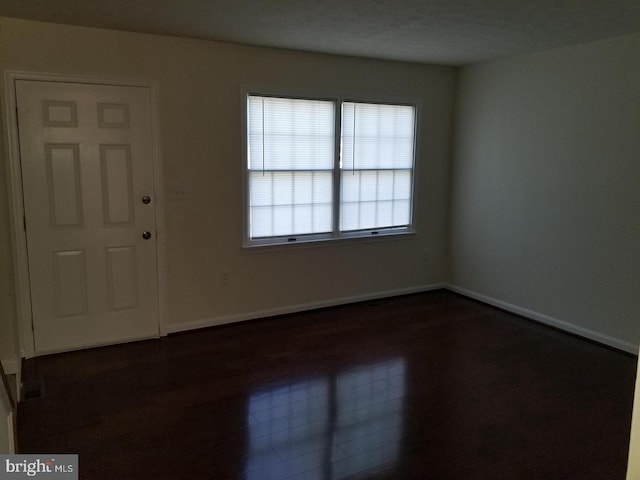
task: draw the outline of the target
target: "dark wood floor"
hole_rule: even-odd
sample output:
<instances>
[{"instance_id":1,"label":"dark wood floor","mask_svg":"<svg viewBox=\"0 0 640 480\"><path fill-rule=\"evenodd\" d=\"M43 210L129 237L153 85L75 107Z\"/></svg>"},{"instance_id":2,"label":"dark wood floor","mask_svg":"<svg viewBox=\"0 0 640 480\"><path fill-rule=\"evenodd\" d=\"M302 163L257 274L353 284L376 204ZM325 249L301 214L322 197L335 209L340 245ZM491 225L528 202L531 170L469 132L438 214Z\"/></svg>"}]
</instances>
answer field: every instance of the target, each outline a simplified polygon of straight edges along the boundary
<instances>
[{"instance_id":1,"label":"dark wood floor","mask_svg":"<svg viewBox=\"0 0 640 480\"><path fill-rule=\"evenodd\" d=\"M19 411L19 447L22 453L79 453L81 479L358 479L623 480L626 469L636 358L562 333L445 291L439 291L214 328L155 340L32 359L25 363L24 381L42 383L41 397L24 400Z\"/></svg>"}]
</instances>

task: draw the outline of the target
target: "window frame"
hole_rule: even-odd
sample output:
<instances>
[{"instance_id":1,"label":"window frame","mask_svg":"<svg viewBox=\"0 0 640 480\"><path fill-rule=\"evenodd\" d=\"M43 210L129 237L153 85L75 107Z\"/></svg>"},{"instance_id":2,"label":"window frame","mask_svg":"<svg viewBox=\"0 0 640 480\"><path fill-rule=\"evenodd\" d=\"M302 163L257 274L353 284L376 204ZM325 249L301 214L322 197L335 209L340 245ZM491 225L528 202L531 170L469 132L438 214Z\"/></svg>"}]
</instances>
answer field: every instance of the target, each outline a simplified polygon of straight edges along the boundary
<instances>
[{"instance_id":1,"label":"window frame","mask_svg":"<svg viewBox=\"0 0 640 480\"><path fill-rule=\"evenodd\" d=\"M414 98L370 95L365 96L349 94L314 94L259 88L245 88L241 92L241 125L242 157L241 165L242 171L242 248L251 248L273 246L289 247L297 245L319 244L324 242L331 244L342 241L351 241L357 239L378 240L402 237L416 234L416 206L419 150L419 135L421 119L421 100ZM288 99L330 101L334 106L334 153L332 175L332 231L325 233L264 237L255 239L250 238L250 172L248 158L248 110L249 96L271 97ZM414 111L412 176L411 180L410 221L408 226L375 228L355 231L340 231L341 183L342 104L346 102L373 104L407 106L413 107Z\"/></svg>"}]
</instances>

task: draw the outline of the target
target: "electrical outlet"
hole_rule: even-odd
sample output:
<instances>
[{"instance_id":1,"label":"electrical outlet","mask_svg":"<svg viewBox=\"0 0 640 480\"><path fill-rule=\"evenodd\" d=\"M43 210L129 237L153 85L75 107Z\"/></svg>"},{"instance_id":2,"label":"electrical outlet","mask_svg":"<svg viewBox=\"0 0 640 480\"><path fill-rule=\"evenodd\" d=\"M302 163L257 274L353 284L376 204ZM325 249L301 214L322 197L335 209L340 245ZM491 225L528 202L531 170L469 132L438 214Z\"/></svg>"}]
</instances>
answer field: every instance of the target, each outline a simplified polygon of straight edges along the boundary
<instances>
[{"instance_id":1,"label":"electrical outlet","mask_svg":"<svg viewBox=\"0 0 640 480\"><path fill-rule=\"evenodd\" d=\"M225 286L229 285L230 281L231 272L224 270L226 271L221 271L220 276L220 284L221 286Z\"/></svg>"},{"instance_id":2,"label":"electrical outlet","mask_svg":"<svg viewBox=\"0 0 640 480\"><path fill-rule=\"evenodd\" d=\"M430 257L430 253L428 249L424 249L422 253L422 261L425 262L429 261Z\"/></svg>"}]
</instances>

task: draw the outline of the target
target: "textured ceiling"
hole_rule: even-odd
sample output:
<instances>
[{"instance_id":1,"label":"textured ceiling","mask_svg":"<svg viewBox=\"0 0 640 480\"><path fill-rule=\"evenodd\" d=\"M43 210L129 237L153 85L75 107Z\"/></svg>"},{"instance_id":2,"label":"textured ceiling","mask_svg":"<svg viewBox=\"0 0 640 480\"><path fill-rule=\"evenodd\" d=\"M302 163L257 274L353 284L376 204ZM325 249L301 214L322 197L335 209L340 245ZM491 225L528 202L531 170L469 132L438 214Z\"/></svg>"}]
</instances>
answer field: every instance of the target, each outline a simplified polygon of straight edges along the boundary
<instances>
[{"instance_id":1,"label":"textured ceiling","mask_svg":"<svg viewBox=\"0 0 640 480\"><path fill-rule=\"evenodd\" d=\"M640 0L288 0L0 0L0 15L61 23L224 41L238 43L405 61L459 65L628 34L640 31Z\"/></svg>"}]
</instances>

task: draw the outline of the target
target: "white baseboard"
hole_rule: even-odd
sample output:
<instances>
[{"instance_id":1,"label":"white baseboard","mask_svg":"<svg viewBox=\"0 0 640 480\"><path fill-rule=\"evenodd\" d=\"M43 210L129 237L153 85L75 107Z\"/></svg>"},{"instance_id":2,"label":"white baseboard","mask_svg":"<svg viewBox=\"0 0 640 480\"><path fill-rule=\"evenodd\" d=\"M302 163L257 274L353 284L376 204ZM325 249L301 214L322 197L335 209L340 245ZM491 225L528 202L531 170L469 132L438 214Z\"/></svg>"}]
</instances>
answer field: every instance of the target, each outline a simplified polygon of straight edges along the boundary
<instances>
[{"instance_id":1,"label":"white baseboard","mask_svg":"<svg viewBox=\"0 0 640 480\"><path fill-rule=\"evenodd\" d=\"M638 356L639 346L592 330L586 329L565 321L508 303L473 291L449 284L445 287L452 291L468 297L502 309L521 316L565 331L597 342Z\"/></svg>"},{"instance_id":2,"label":"white baseboard","mask_svg":"<svg viewBox=\"0 0 640 480\"><path fill-rule=\"evenodd\" d=\"M424 285L400 289L391 290L369 294L352 296L322 301L294 305L244 313L203 319L190 322L168 325L167 334L175 333L214 326L281 315L301 312L311 310L385 298L408 294L417 293L446 288L448 286L444 283L436 283L438 284Z\"/></svg>"}]
</instances>

